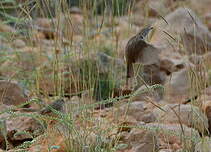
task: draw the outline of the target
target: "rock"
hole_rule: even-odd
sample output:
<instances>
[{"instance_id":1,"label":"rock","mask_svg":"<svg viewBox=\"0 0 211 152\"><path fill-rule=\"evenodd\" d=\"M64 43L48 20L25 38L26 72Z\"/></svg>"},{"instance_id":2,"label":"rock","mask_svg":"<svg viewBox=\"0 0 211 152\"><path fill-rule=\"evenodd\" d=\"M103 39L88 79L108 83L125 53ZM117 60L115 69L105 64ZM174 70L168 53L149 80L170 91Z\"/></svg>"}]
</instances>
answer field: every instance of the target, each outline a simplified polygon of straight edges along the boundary
<instances>
[{"instance_id":1,"label":"rock","mask_svg":"<svg viewBox=\"0 0 211 152\"><path fill-rule=\"evenodd\" d=\"M20 87L20 86L17 82L13 81L0 80L0 90L1 102L6 105L17 105L15 106L22 104L28 100L28 98L26 97L24 93L24 89Z\"/></svg>"},{"instance_id":2,"label":"rock","mask_svg":"<svg viewBox=\"0 0 211 152\"><path fill-rule=\"evenodd\" d=\"M147 123L152 122L154 122L156 118L155 117L150 111L147 111L147 106L145 102L137 101L133 102L130 103L126 104L125 104L116 109L116 114L117 112L119 116L126 115L130 117L135 118L136 121L142 121Z\"/></svg>"},{"instance_id":3,"label":"rock","mask_svg":"<svg viewBox=\"0 0 211 152\"><path fill-rule=\"evenodd\" d=\"M71 7L70 9L70 13L73 14L82 14L82 10L80 8L76 7Z\"/></svg>"},{"instance_id":4,"label":"rock","mask_svg":"<svg viewBox=\"0 0 211 152\"><path fill-rule=\"evenodd\" d=\"M184 51L182 52L185 53L193 54L194 53L199 54L203 54L206 52L211 50L211 34L205 25L204 26L198 17L197 17L193 11L187 8L178 8L173 12L164 17L166 18L165 19L168 23L168 25L165 21L161 20L155 24L155 29L163 29L161 30L155 30L155 31L151 39L151 43L162 50L174 52L176 50ZM174 43L176 42L178 36L184 46L184 49L182 50L178 47L178 43Z\"/></svg>"},{"instance_id":5,"label":"rock","mask_svg":"<svg viewBox=\"0 0 211 152\"><path fill-rule=\"evenodd\" d=\"M13 46L17 48L22 48L26 46L25 42L24 41L20 39L17 39L13 41Z\"/></svg>"},{"instance_id":6,"label":"rock","mask_svg":"<svg viewBox=\"0 0 211 152\"><path fill-rule=\"evenodd\" d=\"M164 87L165 87L164 100L169 103L183 103L188 100L191 99L195 98L199 93L205 89L205 85L207 82L207 73L202 70L198 70L197 67L190 67L181 70L177 72L172 73L172 75L167 79L165 84ZM194 77L191 76L194 74Z\"/></svg>"},{"instance_id":7,"label":"rock","mask_svg":"<svg viewBox=\"0 0 211 152\"><path fill-rule=\"evenodd\" d=\"M176 72L184 68L185 68L186 65L185 64L184 60L171 57L169 57L163 56L165 57L161 57L160 60L160 68L165 71L167 75L169 75L174 72Z\"/></svg>"},{"instance_id":8,"label":"rock","mask_svg":"<svg viewBox=\"0 0 211 152\"><path fill-rule=\"evenodd\" d=\"M65 38L70 41L72 41L73 37L73 36L80 35L82 34L83 30L83 23L84 17L80 14L76 13L78 14L61 14L58 20L55 20L56 27L60 27L60 29L59 29L61 33L63 33L64 38ZM71 17L71 21L69 20ZM63 25L61 28L61 24Z\"/></svg>"},{"instance_id":9,"label":"rock","mask_svg":"<svg viewBox=\"0 0 211 152\"><path fill-rule=\"evenodd\" d=\"M144 102L140 102L136 101L137 102L134 102L122 105L121 107L117 109L117 113L120 115L122 115L126 114L130 116L133 116L135 119L140 120L144 113L145 113L146 107L146 106Z\"/></svg>"},{"instance_id":10,"label":"rock","mask_svg":"<svg viewBox=\"0 0 211 152\"><path fill-rule=\"evenodd\" d=\"M210 69L211 68L210 63L211 65L211 52L207 52L209 53L204 53L206 54L199 56L201 55L193 55L189 56L189 60L194 64L199 67L203 65L204 66L208 69Z\"/></svg>"},{"instance_id":11,"label":"rock","mask_svg":"<svg viewBox=\"0 0 211 152\"><path fill-rule=\"evenodd\" d=\"M154 130L157 136L160 143L160 147L162 147L162 149L172 149L175 151L182 148L186 150L188 150L193 151L193 150L198 139L200 139L200 137L199 133L195 130L184 125L181 126L180 124L164 124L154 123L150 123L145 125L140 125L140 127L142 127L146 128L150 130ZM177 149L174 148L178 147L177 148ZM176 145L178 146L175 146Z\"/></svg>"},{"instance_id":12,"label":"rock","mask_svg":"<svg viewBox=\"0 0 211 152\"><path fill-rule=\"evenodd\" d=\"M25 116L19 116L15 118L10 118L10 119L6 121L7 129L8 133L13 132L15 132L11 135L10 140L14 142L14 143L18 141L23 141L31 139L38 136L42 134L44 129L42 124L33 118ZM22 133L24 132L28 132L30 134Z\"/></svg>"},{"instance_id":13,"label":"rock","mask_svg":"<svg viewBox=\"0 0 211 152\"><path fill-rule=\"evenodd\" d=\"M170 149L162 149L160 150L158 151L160 152L174 152Z\"/></svg>"},{"instance_id":14,"label":"rock","mask_svg":"<svg viewBox=\"0 0 211 152\"><path fill-rule=\"evenodd\" d=\"M166 79L166 73L160 69L160 65L152 64L153 65L148 65L143 67L143 78L142 82L143 84L143 80L149 85L160 84L164 84L164 83ZM139 81L140 83L140 80Z\"/></svg>"},{"instance_id":15,"label":"rock","mask_svg":"<svg viewBox=\"0 0 211 152\"><path fill-rule=\"evenodd\" d=\"M195 147L195 151L193 152L210 152L211 146L211 139L207 137L204 138L206 139L200 139L202 140L198 143L197 144Z\"/></svg>"},{"instance_id":16,"label":"rock","mask_svg":"<svg viewBox=\"0 0 211 152\"><path fill-rule=\"evenodd\" d=\"M208 13L210 13L210 10L211 4L210 0L204 0L200 1L200 3L196 0L191 0L189 1L188 1L190 8L192 8L198 13L196 14L200 14L202 16Z\"/></svg>"},{"instance_id":17,"label":"rock","mask_svg":"<svg viewBox=\"0 0 211 152\"><path fill-rule=\"evenodd\" d=\"M135 152L153 152L151 151L157 152L158 150L158 142L156 134L152 131L145 130L143 129L133 128L123 141L124 143L128 143L130 148L131 147L132 147L132 151Z\"/></svg>"},{"instance_id":18,"label":"rock","mask_svg":"<svg viewBox=\"0 0 211 152\"><path fill-rule=\"evenodd\" d=\"M14 51L14 50L11 46L11 45L7 43L5 39L0 36L0 48L1 52L0 57L5 56L5 54L6 52L10 52L10 53ZM3 53L4 51L5 53Z\"/></svg>"},{"instance_id":19,"label":"rock","mask_svg":"<svg viewBox=\"0 0 211 152\"><path fill-rule=\"evenodd\" d=\"M204 19L206 23L209 30L211 31L211 13L207 13L206 15L205 13Z\"/></svg>"},{"instance_id":20,"label":"rock","mask_svg":"<svg viewBox=\"0 0 211 152\"><path fill-rule=\"evenodd\" d=\"M40 151L44 152L48 152L50 148L50 151L55 152L62 152L66 150L67 146L65 142L67 138L65 138L59 133L56 130L52 132L46 136L40 139L35 143L37 144L31 144L29 148L28 150L27 148L28 151L33 152L40 152ZM46 143L51 143L51 145L50 145ZM81 144L76 144L76 146L79 145ZM75 149L75 144L74 147Z\"/></svg>"},{"instance_id":21,"label":"rock","mask_svg":"<svg viewBox=\"0 0 211 152\"><path fill-rule=\"evenodd\" d=\"M156 120L156 116L152 113L147 113L142 116L142 120L143 122L148 123L155 122Z\"/></svg>"},{"instance_id":22,"label":"rock","mask_svg":"<svg viewBox=\"0 0 211 152\"><path fill-rule=\"evenodd\" d=\"M162 0L158 2L159 1L153 0L140 0L137 2L136 3L134 7L134 10L135 14L139 14L145 17L159 17L159 15L166 15L166 13L168 13L173 6L172 3L172 1L166 0Z\"/></svg>"},{"instance_id":23,"label":"rock","mask_svg":"<svg viewBox=\"0 0 211 152\"><path fill-rule=\"evenodd\" d=\"M198 107L190 105L186 105L180 104L182 105L174 104L169 104L162 107L161 108L165 111L163 111L158 108L154 109L153 112L156 117L157 121L164 123L175 124L179 124L181 123L189 127L194 128L200 132L201 133L206 133L208 128L208 120L206 116Z\"/></svg>"},{"instance_id":24,"label":"rock","mask_svg":"<svg viewBox=\"0 0 211 152\"><path fill-rule=\"evenodd\" d=\"M0 32L5 32L9 34L13 34L16 33L16 30L14 29L8 25L2 23L2 21L0 21Z\"/></svg>"},{"instance_id":25,"label":"rock","mask_svg":"<svg viewBox=\"0 0 211 152\"><path fill-rule=\"evenodd\" d=\"M162 87L163 86L158 86L156 89L156 87L154 88L150 86L144 85L142 86L136 90L130 99L133 101L145 101L149 100L149 99L154 101L158 101L162 98L164 91Z\"/></svg>"},{"instance_id":26,"label":"rock","mask_svg":"<svg viewBox=\"0 0 211 152\"><path fill-rule=\"evenodd\" d=\"M209 100L207 101L205 101L203 105L203 110L204 110L206 115L208 119L208 129L210 133L211 131L211 101Z\"/></svg>"},{"instance_id":27,"label":"rock","mask_svg":"<svg viewBox=\"0 0 211 152\"><path fill-rule=\"evenodd\" d=\"M148 9L149 13L148 11L150 17L160 17L158 16L162 14L163 15L167 14L168 10L169 12L169 7L166 7L167 1L162 0L160 1L150 0L152 1L149 1L147 6L149 7L149 11Z\"/></svg>"},{"instance_id":28,"label":"rock","mask_svg":"<svg viewBox=\"0 0 211 152\"><path fill-rule=\"evenodd\" d=\"M81 103L81 99L79 97L75 96L73 96L70 101L65 101L64 107L63 109L64 113L70 115L72 118L73 119L81 112L80 109Z\"/></svg>"},{"instance_id":29,"label":"rock","mask_svg":"<svg viewBox=\"0 0 211 152\"><path fill-rule=\"evenodd\" d=\"M48 65L49 61L49 57L47 53L48 49L46 48L42 48L46 51L40 50L40 48L32 47L24 47L17 51L12 55L10 55L6 56L10 59L7 60L2 64L0 68L3 76L6 77L11 77L14 73L14 71L28 71L26 72L20 72L17 74L16 75L16 79L24 80L26 77L32 80L33 80L34 75L31 73L35 72L36 67L38 69L39 69L43 66ZM50 51L52 51L51 49Z\"/></svg>"},{"instance_id":30,"label":"rock","mask_svg":"<svg viewBox=\"0 0 211 152\"><path fill-rule=\"evenodd\" d=\"M56 37L56 33L54 29L52 28L52 24L53 24L52 20L45 18L38 18L35 22L35 27L33 27L44 34L46 39L54 39Z\"/></svg>"},{"instance_id":31,"label":"rock","mask_svg":"<svg viewBox=\"0 0 211 152\"><path fill-rule=\"evenodd\" d=\"M42 134L45 128L43 128L44 126L39 121L34 119L34 118L28 116L24 116L23 117L24 113L13 113L12 117L11 114L7 113L4 113L0 115L0 120L3 120L0 122L5 122L0 125L0 138L1 136L1 132L6 137L9 143L8 148L11 149L21 144L26 141L30 141L36 137ZM2 143L0 140L0 148L1 148L5 149L6 147L4 140Z\"/></svg>"}]
</instances>

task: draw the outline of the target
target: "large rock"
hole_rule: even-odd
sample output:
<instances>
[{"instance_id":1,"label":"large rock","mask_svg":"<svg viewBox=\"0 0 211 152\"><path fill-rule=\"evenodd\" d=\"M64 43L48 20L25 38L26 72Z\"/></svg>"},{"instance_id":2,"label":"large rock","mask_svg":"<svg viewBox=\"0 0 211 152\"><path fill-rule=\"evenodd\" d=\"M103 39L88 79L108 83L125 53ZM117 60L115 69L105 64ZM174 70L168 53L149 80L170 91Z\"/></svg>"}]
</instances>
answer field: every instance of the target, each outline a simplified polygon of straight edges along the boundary
<instances>
[{"instance_id":1,"label":"large rock","mask_svg":"<svg viewBox=\"0 0 211 152\"><path fill-rule=\"evenodd\" d=\"M166 19L167 23L163 20L161 20L155 24L156 29L162 29L160 30L155 30L155 32L153 36L152 37L151 42L158 47L162 48L162 50L169 51L179 50L190 54L194 53L201 54L211 50L211 34L208 29L200 20L193 11L187 8L178 8L173 12L165 16L165 21ZM182 50L179 47L178 49L178 45L177 41L179 41L179 39L184 46L184 49Z\"/></svg>"},{"instance_id":2,"label":"large rock","mask_svg":"<svg viewBox=\"0 0 211 152\"><path fill-rule=\"evenodd\" d=\"M190 7L191 8L195 11L198 12L196 13L201 15L201 16L205 14L210 13L211 1L209 0L201 0L199 4L199 1L197 0L188 0L188 4Z\"/></svg>"},{"instance_id":3,"label":"large rock","mask_svg":"<svg viewBox=\"0 0 211 152\"><path fill-rule=\"evenodd\" d=\"M188 71L187 69L183 69L183 70L176 72L173 73L166 82L165 87L165 101L171 103L176 103L185 101L191 97L190 93L191 85L189 83L189 76Z\"/></svg>"},{"instance_id":4,"label":"large rock","mask_svg":"<svg viewBox=\"0 0 211 152\"><path fill-rule=\"evenodd\" d=\"M193 151L195 146L195 145L200 138L200 137L199 133L195 130L184 125L176 124L165 124L153 123L149 123L151 124L141 125L140 126L140 127L144 127L149 129L150 130L155 130L155 132L159 140L160 146L163 149L169 149L169 148L175 151L180 149L183 148L184 150Z\"/></svg>"},{"instance_id":5,"label":"large rock","mask_svg":"<svg viewBox=\"0 0 211 152\"><path fill-rule=\"evenodd\" d=\"M207 75L205 71L201 70L202 71L196 71L198 70L197 68L199 67L190 67L181 70L177 72L173 72L172 74L167 80L165 84L165 93L164 98L166 102L171 103L183 103L190 99L192 99L196 97L200 92L204 90L207 82Z\"/></svg>"},{"instance_id":6,"label":"large rock","mask_svg":"<svg viewBox=\"0 0 211 152\"><path fill-rule=\"evenodd\" d=\"M145 83L149 85L160 84L164 84L164 83L166 79L166 72L164 71L160 68L160 64L158 63L156 64L144 65L143 68L144 69L140 71L138 76L137 77L138 85L145 84Z\"/></svg>"},{"instance_id":7,"label":"large rock","mask_svg":"<svg viewBox=\"0 0 211 152\"><path fill-rule=\"evenodd\" d=\"M160 59L160 68L164 71L165 71L167 75L169 75L174 72L176 72L184 68L185 68L186 65L185 64L184 60L180 58L176 58L173 56L161 56Z\"/></svg>"},{"instance_id":8,"label":"large rock","mask_svg":"<svg viewBox=\"0 0 211 152\"><path fill-rule=\"evenodd\" d=\"M29 139L29 140L42 134L44 129L42 124L38 121L33 118L25 116L18 116L20 117L12 118L6 122L7 128L8 133L13 132L14 132L13 136L11 136L9 137L11 141L14 141L14 143L18 141L23 141ZM30 134L22 133L24 132L28 132Z\"/></svg>"},{"instance_id":9,"label":"large rock","mask_svg":"<svg viewBox=\"0 0 211 152\"><path fill-rule=\"evenodd\" d=\"M28 98L27 98L23 88L21 87L20 86L17 82L11 81L0 80L0 89L1 103L5 104L6 105L18 105L22 104L28 100Z\"/></svg>"},{"instance_id":10,"label":"large rock","mask_svg":"<svg viewBox=\"0 0 211 152\"><path fill-rule=\"evenodd\" d=\"M26 141L30 141L34 138L42 134L43 134L44 129L45 129L43 124L41 124L41 122L35 119L30 116L23 116L27 114L25 113L21 113L17 112L12 115L8 113L4 113L0 115L1 124L0 129L0 148L6 149L4 139L2 142L1 133L6 137L9 142L9 147L7 148L11 149L21 144Z\"/></svg>"},{"instance_id":11,"label":"large rock","mask_svg":"<svg viewBox=\"0 0 211 152\"><path fill-rule=\"evenodd\" d=\"M162 0L158 1L154 0L139 0L134 6L134 10L135 14L138 14L143 16L152 17L159 17L159 15L165 15L170 11L173 6L172 3L173 5L172 1L166 0ZM175 6L175 3L174 4Z\"/></svg>"},{"instance_id":12,"label":"large rock","mask_svg":"<svg viewBox=\"0 0 211 152\"><path fill-rule=\"evenodd\" d=\"M180 104L182 105L174 104L170 104L168 105L163 106L165 107L160 107L165 111L163 111L160 109L156 108L153 112L156 117L158 122L160 122L172 124L179 124L181 123L189 127L195 128L197 130L201 133L206 133L208 129L208 120L206 116L198 107L190 105L186 105Z\"/></svg>"},{"instance_id":13,"label":"large rock","mask_svg":"<svg viewBox=\"0 0 211 152\"><path fill-rule=\"evenodd\" d=\"M121 115L126 115L131 117L138 121L142 121L147 123L152 122L154 122L156 118L155 117L151 112L147 110L147 106L146 103L140 101L136 101L134 102L122 105L121 107L116 110L116 113L118 113L118 115L123 116Z\"/></svg>"},{"instance_id":14,"label":"large rock","mask_svg":"<svg viewBox=\"0 0 211 152\"><path fill-rule=\"evenodd\" d=\"M133 152L157 152L158 150L158 142L157 137L155 133L155 132L142 129L136 128L135 128L131 130L129 134L128 134L122 139L121 139L123 143L127 143Z\"/></svg>"},{"instance_id":15,"label":"large rock","mask_svg":"<svg viewBox=\"0 0 211 152\"><path fill-rule=\"evenodd\" d=\"M54 39L56 35L55 29L54 31L52 24L53 26L53 21L49 19L45 18L38 18L35 23L35 25L33 25L35 29L36 29L44 34L46 39Z\"/></svg>"}]
</instances>

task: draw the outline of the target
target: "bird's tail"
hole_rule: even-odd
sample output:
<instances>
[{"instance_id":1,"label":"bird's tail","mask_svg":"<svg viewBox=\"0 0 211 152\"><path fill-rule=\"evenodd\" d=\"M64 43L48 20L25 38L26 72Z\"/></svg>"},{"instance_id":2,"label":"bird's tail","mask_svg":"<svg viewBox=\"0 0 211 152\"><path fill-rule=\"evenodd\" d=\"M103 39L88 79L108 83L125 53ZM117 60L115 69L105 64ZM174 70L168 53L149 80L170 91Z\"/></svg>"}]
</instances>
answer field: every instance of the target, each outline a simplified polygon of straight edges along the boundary
<instances>
[{"instance_id":1,"label":"bird's tail","mask_svg":"<svg viewBox=\"0 0 211 152\"><path fill-rule=\"evenodd\" d=\"M133 75L133 67L131 63L129 64L127 64L127 68L126 79L126 86L128 86L128 82L129 78L131 78Z\"/></svg>"}]
</instances>

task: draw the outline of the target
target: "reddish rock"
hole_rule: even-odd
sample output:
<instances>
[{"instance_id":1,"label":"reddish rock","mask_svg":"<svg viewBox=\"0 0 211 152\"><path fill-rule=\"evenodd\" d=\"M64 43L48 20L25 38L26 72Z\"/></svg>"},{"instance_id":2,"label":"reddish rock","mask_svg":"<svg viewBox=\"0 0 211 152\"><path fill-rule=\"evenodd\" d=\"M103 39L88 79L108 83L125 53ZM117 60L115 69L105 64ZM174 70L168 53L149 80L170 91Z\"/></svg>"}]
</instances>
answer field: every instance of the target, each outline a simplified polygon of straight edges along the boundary
<instances>
[{"instance_id":1,"label":"reddish rock","mask_svg":"<svg viewBox=\"0 0 211 152\"><path fill-rule=\"evenodd\" d=\"M24 93L24 89L19 86L17 82L11 81L0 80L0 90L1 102L6 105L18 105L22 104L28 100Z\"/></svg>"},{"instance_id":2,"label":"reddish rock","mask_svg":"<svg viewBox=\"0 0 211 152\"><path fill-rule=\"evenodd\" d=\"M0 32L5 32L9 34L17 33L16 32L16 30L8 25L2 23L1 19L0 21Z\"/></svg>"}]
</instances>

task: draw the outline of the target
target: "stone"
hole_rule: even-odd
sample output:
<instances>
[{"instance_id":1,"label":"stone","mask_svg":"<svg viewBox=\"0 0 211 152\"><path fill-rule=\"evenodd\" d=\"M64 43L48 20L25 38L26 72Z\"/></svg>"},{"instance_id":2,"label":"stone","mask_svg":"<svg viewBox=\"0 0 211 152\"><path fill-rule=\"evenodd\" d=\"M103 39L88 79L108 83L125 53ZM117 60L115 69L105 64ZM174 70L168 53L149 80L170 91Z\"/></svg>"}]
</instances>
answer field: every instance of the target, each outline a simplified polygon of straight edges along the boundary
<instances>
[{"instance_id":1,"label":"stone","mask_svg":"<svg viewBox=\"0 0 211 152\"><path fill-rule=\"evenodd\" d=\"M203 105L203 110L204 110L206 115L208 119L208 129L210 133L211 131L211 101L209 100L208 100L204 102Z\"/></svg>"},{"instance_id":2,"label":"stone","mask_svg":"<svg viewBox=\"0 0 211 152\"><path fill-rule=\"evenodd\" d=\"M121 105L120 107L115 109L116 113L116 115L122 117L120 116L124 116L131 117L131 122L134 118L137 121L142 121L146 123L154 122L156 119L156 118L153 113L149 110L147 110L147 104L145 102L141 101L133 101L135 102L130 102L126 104ZM125 117L124 119L126 119Z\"/></svg>"},{"instance_id":3,"label":"stone","mask_svg":"<svg viewBox=\"0 0 211 152\"><path fill-rule=\"evenodd\" d=\"M54 39L56 37L56 33L54 29L52 27L53 24L51 23L53 23L52 20L51 20L47 18L39 18L35 21L35 25L33 25L35 29L36 29L44 34L46 39Z\"/></svg>"},{"instance_id":4,"label":"stone","mask_svg":"<svg viewBox=\"0 0 211 152\"><path fill-rule=\"evenodd\" d=\"M162 149L160 150L158 151L160 152L174 152L170 149Z\"/></svg>"},{"instance_id":5,"label":"stone","mask_svg":"<svg viewBox=\"0 0 211 152\"><path fill-rule=\"evenodd\" d=\"M22 48L26 46L26 45L24 41L20 39L17 39L13 41L13 46L16 48Z\"/></svg>"},{"instance_id":6,"label":"stone","mask_svg":"<svg viewBox=\"0 0 211 152\"><path fill-rule=\"evenodd\" d=\"M167 14L169 10L168 6L167 8L166 5L167 4L166 1L163 0L159 1L152 0L150 1L149 1L147 6L149 7L148 14L149 12L149 16L154 17L159 17L159 15Z\"/></svg>"},{"instance_id":7,"label":"stone","mask_svg":"<svg viewBox=\"0 0 211 152\"><path fill-rule=\"evenodd\" d=\"M139 125L142 129L142 127L147 129L155 131L156 134L160 144L160 147L162 147L162 149L172 149L175 151L182 148L186 150L193 151L195 146L195 145L200 137L199 133L194 129L188 127L184 125L176 124L168 124L154 123L150 123L148 124L143 125ZM176 147L174 146L177 145Z\"/></svg>"},{"instance_id":8,"label":"stone","mask_svg":"<svg viewBox=\"0 0 211 152\"><path fill-rule=\"evenodd\" d=\"M166 74L169 75L174 72L176 72L183 69L186 66L184 60L171 57L169 57L163 56L165 57L161 57L160 60L160 68L165 71L166 71Z\"/></svg>"},{"instance_id":9,"label":"stone","mask_svg":"<svg viewBox=\"0 0 211 152\"><path fill-rule=\"evenodd\" d=\"M149 99L154 101L158 101L162 99L164 91L163 87L161 86L154 87L146 85L142 85L141 87L137 89L131 97L130 99L133 101L148 101Z\"/></svg>"},{"instance_id":10,"label":"stone","mask_svg":"<svg viewBox=\"0 0 211 152\"><path fill-rule=\"evenodd\" d=\"M13 81L0 80L0 89L1 103L5 104L6 105L14 105L16 106L22 104L28 100L28 99L25 94L24 91L24 90L17 82Z\"/></svg>"},{"instance_id":11,"label":"stone","mask_svg":"<svg viewBox=\"0 0 211 152\"><path fill-rule=\"evenodd\" d=\"M29 116L22 116L26 113L24 113L17 112L12 115L9 113L4 113L0 115L1 124L0 125L0 148L5 149L6 147L4 140L2 142L1 137L1 133L6 137L9 143L8 148L8 149L12 149L17 146L21 144L26 141L30 141L36 137L41 136L39 135L43 134L44 129L45 129L43 124L39 123L41 122Z\"/></svg>"},{"instance_id":12,"label":"stone","mask_svg":"<svg viewBox=\"0 0 211 152\"><path fill-rule=\"evenodd\" d=\"M160 69L160 65L152 64L153 65L148 65L143 67L143 79L147 84L151 85L160 84L164 84L164 83L166 79L166 73L164 72Z\"/></svg>"},{"instance_id":13,"label":"stone","mask_svg":"<svg viewBox=\"0 0 211 152\"><path fill-rule=\"evenodd\" d=\"M209 137L205 137L203 140L202 138L200 142L196 144L195 149L195 151L193 152L210 152L211 146L211 139Z\"/></svg>"},{"instance_id":14,"label":"stone","mask_svg":"<svg viewBox=\"0 0 211 152\"><path fill-rule=\"evenodd\" d=\"M2 22L1 20L0 23L0 32L5 32L9 34L13 34L16 33L16 30L10 26L3 23Z\"/></svg>"},{"instance_id":15,"label":"stone","mask_svg":"<svg viewBox=\"0 0 211 152\"><path fill-rule=\"evenodd\" d=\"M208 127L208 120L206 116L198 107L192 105L188 105L180 104L182 105L174 104L168 104L162 107L161 107L164 111L160 110L162 109L156 108L153 111L153 112L156 117L157 121L159 122L171 124L180 124L180 123L192 128L194 128L203 134L203 133L207 133Z\"/></svg>"},{"instance_id":16,"label":"stone","mask_svg":"<svg viewBox=\"0 0 211 152\"><path fill-rule=\"evenodd\" d=\"M82 14L82 10L80 8L76 7L71 7L70 9L70 13L73 14Z\"/></svg>"},{"instance_id":17,"label":"stone","mask_svg":"<svg viewBox=\"0 0 211 152\"><path fill-rule=\"evenodd\" d=\"M210 10L211 4L210 0L201 0L200 3L196 0L191 0L189 1L188 2L188 6L197 12L197 14L201 15L202 16L208 13L210 13Z\"/></svg>"},{"instance_id":18,"label":"stone","mask_svg":"<svg viewBox=\"0 0 211 152\"><path fill-rule=\"evenodd\" d=\"M6 121L7 129L8 133L13 132L15 132L10 136L10 140L14 142L18 141L22 141L26 140L31 139L38 136L42 134L45 128L43 128L43 125L39 122L33 118L25 116L19 116L15 118L11 118L11 119ZM27 132L30 134L20 133L22 132Z\"/></svg>"},{"instance_id":19,"label":"stone","mask_svg":"<svg viewBox=\"0 0 211 152\"><path fill-rule=\"evenodd\" d=\"M205 89L205 85L208 80L207 77L206 71L201 70L201 71L197 69L199 67L195 67L191 66L193 67L185 68L176 72L174 72L169 76L164 85L165 90L164 95L164 100L168 103L185 103L187 100L195 98L199 93ZM194 77L192 76L194 73Z\"/></svg>"},{"instance_id":20,"label":"stone","mask_svg":"<svg viewBox=\"0 0 211 152\"><path fill-rule=\"evenodd\" d=\"M142 129L137 128L133 128L123 141L124 143L128 143L130 148L131 147L132 147L132 151L137 152L153 152L151 151L157 152L158 150L158 142L156 134L152 131L150 131Z\"/></svg>"},{"instance_id":21,"label":"stone","mask_svg":"<svg viewBox=\"0 0 211 152\"><path fill-rule=\"evenodd\" d=\"M133 102L126 104L125 104L119 107L116 111L120 116L125 114L129 116L133 116L137 121L138 119L138 121L142 119L142 116L145 114L146 106L144 102L135 101L137 102Z\"/></svg>"},{"instance_id":22,"label":"stone","mask_svg":"<svg viewBox=\"0 0 211 152\"><path fill-rule=\"evenodd\" d=\"M210 12L206 14L205 13L204 19L209 30L211 31L211 13Z\"/></svg>"},{"instance_id":23,"label":"stone","mask_svg":"<svg viewBox=\"0 0 211 152\"><path fill-rule=\"evenodd\" d=\"M155 31L151 39L151 43L162 50L174 52L179 50L183 53L193 54L194 53L199 54L203 54L206 52L211 50L211 34L208 29L200 20L192 10L187 8L180 8L182 7L178 8L174 11L166 16L165 17L165 21L166 19L167 23L163 20L158 21L155 25ZM178 40L179 38L184 46L184 49L178 48L178 43L175 42L180 40ZM162 29L163 30L158 30L158 29Z\"/></svg>"},{"instance_id":24,"label":"stone","mask_svg":"<svg viewBox=\"0 0 211 152\"><path fill-rule=\"evenodd\" d=\"M137 1L134 7L134 13L137 14L138 14L145 17L147 16L148 18L151 17L159 17L159 15L165 15L171 10L172 6L173 8L172 1L166 0L162 0L158 2L159 1L153 0L141 0ZM175 6L175 3L174 4ZM143 10L145 11L142 11Z\"/></svg>"}]
</instances>

